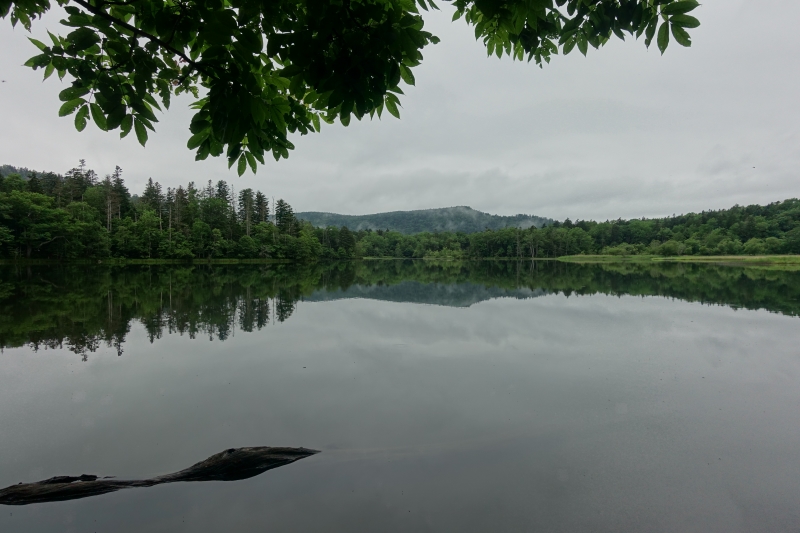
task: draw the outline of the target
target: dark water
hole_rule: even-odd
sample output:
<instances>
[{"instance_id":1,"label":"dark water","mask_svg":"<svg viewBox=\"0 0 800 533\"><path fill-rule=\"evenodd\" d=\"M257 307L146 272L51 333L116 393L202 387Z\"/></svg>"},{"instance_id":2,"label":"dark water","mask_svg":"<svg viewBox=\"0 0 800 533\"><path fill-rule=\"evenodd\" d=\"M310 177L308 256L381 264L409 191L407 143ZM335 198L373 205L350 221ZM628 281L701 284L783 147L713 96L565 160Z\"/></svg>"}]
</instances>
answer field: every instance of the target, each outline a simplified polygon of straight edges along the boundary
<instances>
[{"instance_id":1,"label":"dark water","mask_svg":"<svg viewBox=\"0 0 800 533\"><path fill-rule=\"evenodd\" d=\"M700 265L586 266L561 264L376 262L304 267L2 268L0 279L0 488L62 475L91 474L137 480L177 471L226 449L250 446L308 447L322 452L244 480L174 483L61 502L0 507L0 532L436 531L744 532L800 530L800 273Z\"/></svg>"}]
</instances>

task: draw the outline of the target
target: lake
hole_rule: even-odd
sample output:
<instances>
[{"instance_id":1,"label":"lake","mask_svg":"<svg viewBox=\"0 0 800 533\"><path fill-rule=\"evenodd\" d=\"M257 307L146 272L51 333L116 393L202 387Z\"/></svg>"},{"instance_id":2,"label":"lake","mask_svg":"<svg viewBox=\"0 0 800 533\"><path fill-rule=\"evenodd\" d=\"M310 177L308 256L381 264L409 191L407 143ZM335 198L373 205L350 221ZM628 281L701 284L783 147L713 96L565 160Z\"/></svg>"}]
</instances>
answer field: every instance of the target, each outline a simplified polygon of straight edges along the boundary
<instances>
[{"instance_id":1,"label":"lake","mask_svg":"<svg viewBox=\"0 0 800 533\"><path fill-rule=\"evenodd\" d=\"M241 480L169 483L65 501L0 506L0 531L9 532L430 531L665 532L777 532L800 529L800 272L731 266L659 263L584 265L553 262L487 262L366 261L328 265L76 266L0 266L0 487L84 474L136 480L176 472L227 449L258 446L305 447L321 452Z\"/></svg>"}]
</instances>

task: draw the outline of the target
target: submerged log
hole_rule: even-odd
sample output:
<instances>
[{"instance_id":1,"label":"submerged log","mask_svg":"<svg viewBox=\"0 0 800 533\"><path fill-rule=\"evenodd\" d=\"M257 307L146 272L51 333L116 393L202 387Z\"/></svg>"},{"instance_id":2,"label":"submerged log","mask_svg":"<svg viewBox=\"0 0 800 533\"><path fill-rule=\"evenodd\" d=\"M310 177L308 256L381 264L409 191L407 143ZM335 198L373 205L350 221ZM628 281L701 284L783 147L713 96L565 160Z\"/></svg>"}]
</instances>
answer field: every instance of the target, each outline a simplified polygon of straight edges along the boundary
<instances>
[{"instance_id":1,"label":"submerged log","mask_svg":"<svg viewBox=\"0 0 800 533\"><path fill-rule=\"evenodd\" d=\"M181 471L143 480L118 480L111 478L100 478L94 475L68 476L59 476L32 483L22 483L0 490L0 504L9 505L24 505L38 503L71 500L104 494L128 488L149 487L166 483L200 481L231 481L245 479L256 476L268 470L282 466L315 454L320 451L303 448L273 447L247 447L229 449L216 454Z\"/></svg>"}]
</instances>

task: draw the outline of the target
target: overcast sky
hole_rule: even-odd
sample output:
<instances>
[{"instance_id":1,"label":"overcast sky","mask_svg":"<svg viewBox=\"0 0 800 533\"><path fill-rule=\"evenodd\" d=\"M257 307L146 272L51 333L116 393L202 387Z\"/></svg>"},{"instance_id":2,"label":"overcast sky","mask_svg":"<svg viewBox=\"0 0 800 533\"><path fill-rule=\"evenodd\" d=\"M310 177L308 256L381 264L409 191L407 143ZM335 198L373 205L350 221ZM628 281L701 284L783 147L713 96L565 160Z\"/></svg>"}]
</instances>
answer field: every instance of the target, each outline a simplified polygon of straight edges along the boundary
<instances>
[{"instance_id":1,"label":"overcast sky","mask_svg":"<svg viewBox=\"0 0 800 533\"><path fill-rule=\"evenodd\" d=\"M424 50L425 62L415 70L417 86L406 91L400 122L387 114L382 121L353 121L349 127L323 125L323 133L293 138L296 148L289 160L271 161L256 174L238 178L222 158L197 162L186 146L190 113L187 100L175 100L144 149L133 138L120 140L117 133L103 133L91 125L82 134L75 131L72 118L58 118L58 92L67 85L54 78L42 83L40 74L20 65L37 52L20 26L13 31L8 20L0 21L0 98L0 162L40 170L68 171L81 157L102 176L120 164L131 191L138 193L149 176L168 186L226 178L237 188L252 187L289 201L297 211L315 210L354 214L463 205L496 214L529 213L561 219L658 216L751 203L764 203L800 196L800 71L798 67L800 4L797 0L709 0L694 12L703 25L692 32L694 44L689 50L673 43L662 58L654 45L648 52L642 41L614 41L585 58L576 51L540 69L533 64L489 57L463 21L451 22L452 8L443 2L442 12L426 15L426 27L443 41ZM35 24L34 35L61 31L56 16Z\"/></svg>"}]
</instances>

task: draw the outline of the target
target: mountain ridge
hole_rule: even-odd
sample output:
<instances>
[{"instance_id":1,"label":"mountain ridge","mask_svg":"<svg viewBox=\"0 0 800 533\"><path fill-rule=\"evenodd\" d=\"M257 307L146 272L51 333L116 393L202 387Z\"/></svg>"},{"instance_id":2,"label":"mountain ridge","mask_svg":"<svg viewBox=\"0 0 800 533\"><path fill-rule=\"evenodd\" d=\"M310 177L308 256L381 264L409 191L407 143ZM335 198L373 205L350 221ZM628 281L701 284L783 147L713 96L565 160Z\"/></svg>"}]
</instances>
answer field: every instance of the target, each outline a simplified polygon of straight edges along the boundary
<instances>
[{"instance_id":1,"label":"mountain ridge","mask_svg":"<svg viewBox=\"0 0 800 533\"><path fill-rule=\"evenodd\" d=\"M487 229L496 230L509 227L528 228L532 226L540 227L553 223L552 219L533 215L521 214L508 216L494 215L476 210L468 206L454 206L450 207L402 211L393 211L361 215L345 215L336 213L313 211L299 212L295 213L296 217L306 221L317 227L335 226L339 227L346 226L353 231L368 230L388 230L408 234L427 232L452 232L473 233L483 231Z\"/></svg>"}]
</instances>

